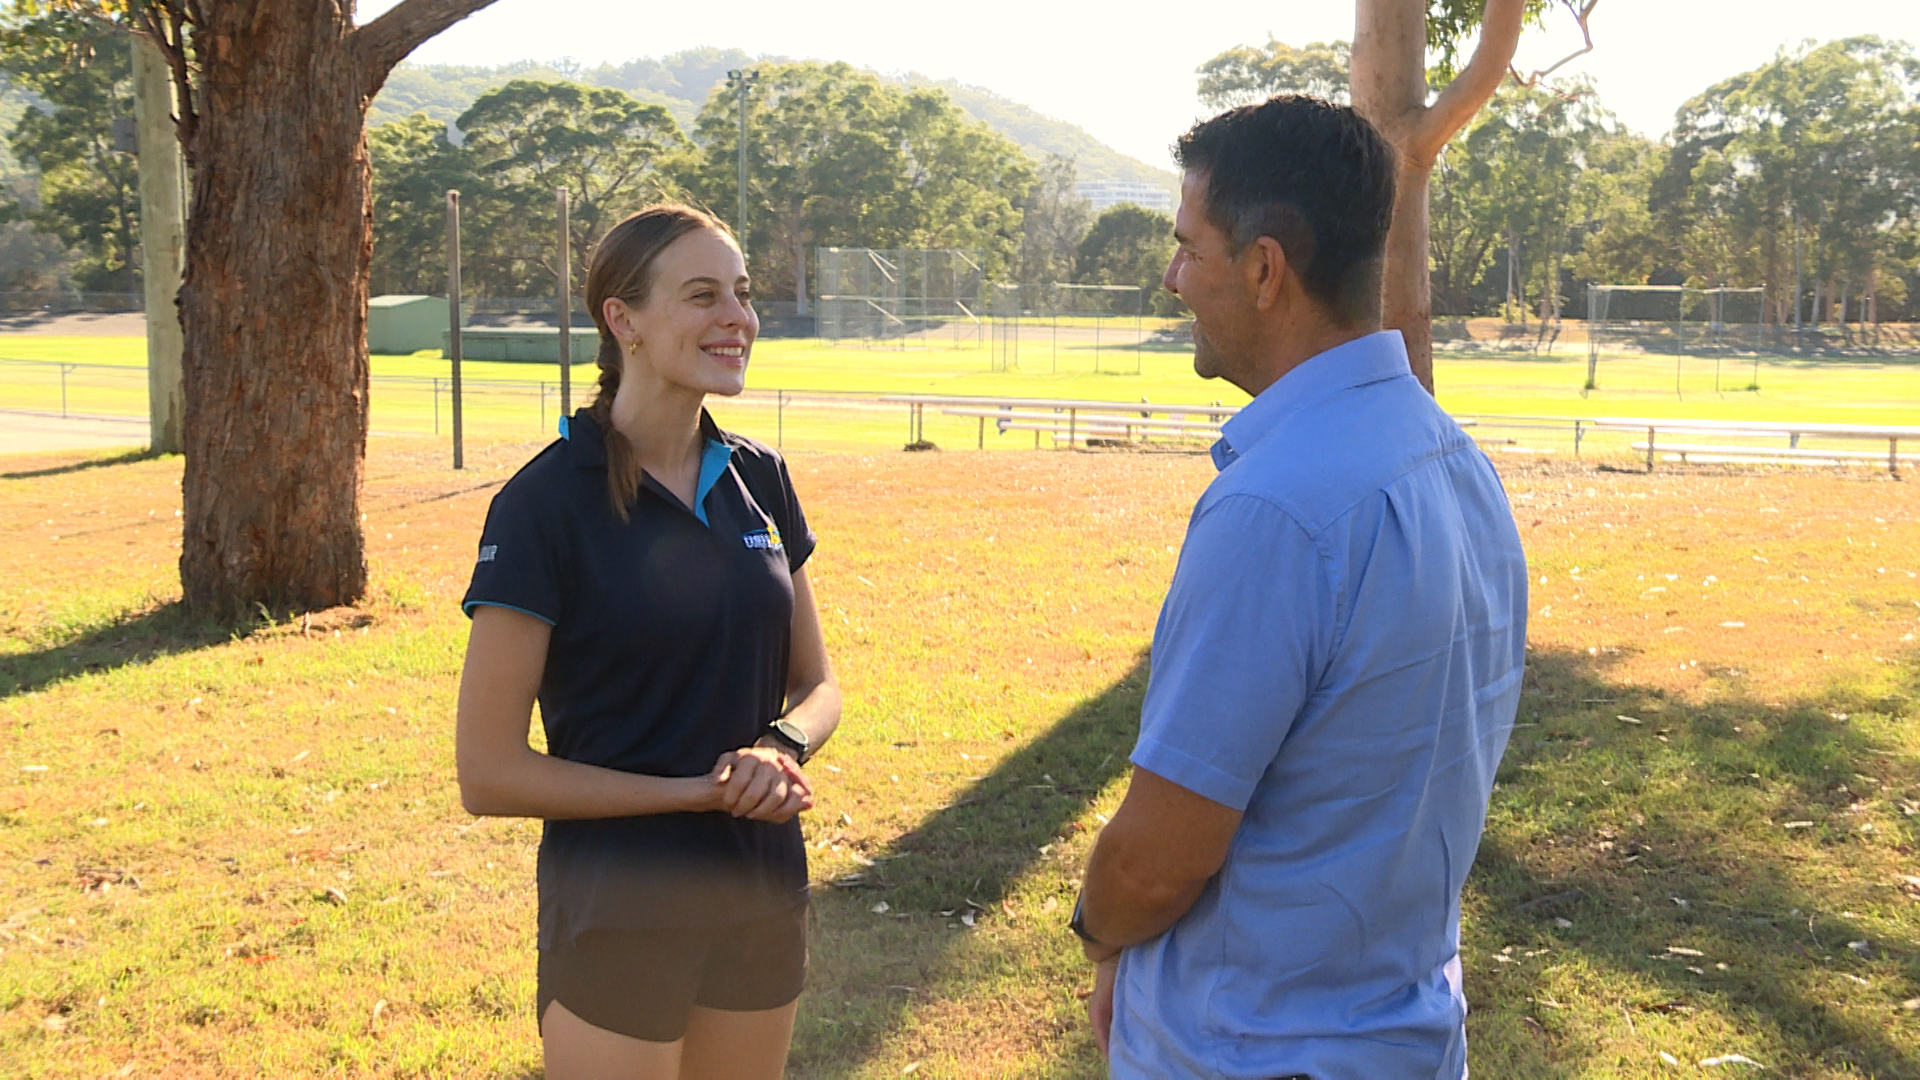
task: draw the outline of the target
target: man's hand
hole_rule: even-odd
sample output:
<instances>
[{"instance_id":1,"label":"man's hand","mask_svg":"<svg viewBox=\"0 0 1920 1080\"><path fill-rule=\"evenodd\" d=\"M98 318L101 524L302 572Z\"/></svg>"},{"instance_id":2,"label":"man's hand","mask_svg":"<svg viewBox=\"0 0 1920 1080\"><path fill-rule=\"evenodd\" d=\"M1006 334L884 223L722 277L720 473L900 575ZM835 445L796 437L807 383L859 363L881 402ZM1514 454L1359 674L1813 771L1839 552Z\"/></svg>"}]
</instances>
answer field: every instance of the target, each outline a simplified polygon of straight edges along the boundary
<instances>
[{"instance_id":1,"label":"man's hand","mask_svg":"<svg viewBox=\"0 0 1920 1080\"><path fill-rule=\"evenodd\" d=\"M788 756L771 748L749 747L722 755L709 776L720 791L719 808L737 817L782 824L813 805L813 794L809 783L797 764Z\"/></svg>"},{"instance_id":2,"label":"man's hand","mask_svg":"<svg viewBox=\"0 0 1920 1080\"><path fill-rule=\"evenodd\" d=\"M1100 961L1095 972L1095 984L1087 1005L1089 1018L1097 1046L1104 1057L1110 1057L1109 1047L1113 1014L1113 998L1119 958L1117 953L1107 959Z\"/></svg>"}]
</instances>

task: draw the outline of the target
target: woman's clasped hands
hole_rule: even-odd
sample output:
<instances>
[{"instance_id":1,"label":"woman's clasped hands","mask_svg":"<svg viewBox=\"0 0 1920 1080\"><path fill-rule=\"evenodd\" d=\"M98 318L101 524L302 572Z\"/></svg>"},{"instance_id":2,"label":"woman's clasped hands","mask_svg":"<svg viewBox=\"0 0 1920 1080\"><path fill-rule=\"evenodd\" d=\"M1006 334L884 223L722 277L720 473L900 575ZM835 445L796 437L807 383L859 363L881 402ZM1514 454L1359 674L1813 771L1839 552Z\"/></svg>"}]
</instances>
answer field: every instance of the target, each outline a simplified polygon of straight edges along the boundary
<instances>
[{"instance_id":1,"label":"woman's clasped hands","mask_svg":"<svg viewBox=\"0 0 1920 1080\"><path fill-rule=\"evenodd\" d=\"M713 785L714 809L723 810L735 817L780 824L815 805L811 786L798 763L778 749L756 746L722 754L708 777Z\"/></svg>"}]
</instances>

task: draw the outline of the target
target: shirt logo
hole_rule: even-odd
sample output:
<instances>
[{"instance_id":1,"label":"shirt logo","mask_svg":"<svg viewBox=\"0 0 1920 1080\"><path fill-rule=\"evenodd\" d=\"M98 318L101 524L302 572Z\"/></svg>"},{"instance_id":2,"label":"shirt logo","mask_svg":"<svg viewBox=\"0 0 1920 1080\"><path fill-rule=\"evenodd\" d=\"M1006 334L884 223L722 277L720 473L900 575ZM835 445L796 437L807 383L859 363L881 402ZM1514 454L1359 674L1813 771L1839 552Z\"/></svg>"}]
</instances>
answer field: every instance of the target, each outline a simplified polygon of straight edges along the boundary
<instances>
[{"instance_id":1,"label":"shirt logo","mask_svg":"<svg viewBox=\"0 0 1920 1080\"><path fill-rule=\"evenodd\" d=\"M495 561L497 550L497 545L482 545L479 550L478 563L489 563Z\"/></svg>"},{"instance_id":2,"label":"shirt logo","mask_svg":"<svg viewBox=\"0 0 1920 1080\"><path fill-rule=\"evenodd\" d=\"M767 528L744 534L743 541L746 547L753 550L784 550L781 534L776 526L769 524Z\"/></svg>"}]
</instances>

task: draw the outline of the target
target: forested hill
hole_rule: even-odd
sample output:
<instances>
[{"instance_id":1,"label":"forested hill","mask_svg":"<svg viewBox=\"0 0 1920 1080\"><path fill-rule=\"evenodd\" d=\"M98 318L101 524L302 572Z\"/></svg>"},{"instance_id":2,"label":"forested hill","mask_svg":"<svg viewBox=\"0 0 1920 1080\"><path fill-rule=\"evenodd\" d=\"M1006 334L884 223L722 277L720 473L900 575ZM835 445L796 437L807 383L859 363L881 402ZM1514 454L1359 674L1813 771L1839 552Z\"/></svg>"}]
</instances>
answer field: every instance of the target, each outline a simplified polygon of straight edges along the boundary
<instances>
[{"instance_id":1,"label":"forested hill","mask_svg":"<svg viewBox=\"0 0 1920 1080\"><path fill-rule=\"evenodd\" d=\"M547 64L524 62L496 67L403 64L392 73L370 110L369 124L375 126L420 112L442 121L456 119L482 92L516 78L563 79L621 88L640 100L666 106L687 130L712 89L724 82L727 70L778 57L753 57L739 50L708 48L684 51L661 58L641 58L618 66L606 64L590 68L561 61ZM1037 159L1051 152L1076 159L1080 179L1135 181L1177 191L1177 179L1171 171L1153 166L1108 147L1079 126L1047 116L983 88L911 75L881 77L915 86L935 86L947 92L956 105L1009 138Z\"/></svg>"}]
</instances>

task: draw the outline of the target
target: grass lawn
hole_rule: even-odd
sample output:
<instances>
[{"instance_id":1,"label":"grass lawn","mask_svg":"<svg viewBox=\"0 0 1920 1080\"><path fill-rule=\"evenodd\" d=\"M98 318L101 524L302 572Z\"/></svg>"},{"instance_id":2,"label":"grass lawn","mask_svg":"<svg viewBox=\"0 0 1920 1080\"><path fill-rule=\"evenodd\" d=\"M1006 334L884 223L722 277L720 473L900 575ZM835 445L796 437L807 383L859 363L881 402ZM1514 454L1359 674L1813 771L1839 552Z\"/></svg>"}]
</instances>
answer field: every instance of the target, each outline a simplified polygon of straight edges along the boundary
<instances>
[{"instance_id":1,"label":"grass lawn","mask_svg":"<svg viewBox=\"0 0 1920 1080\"><path fill-rule=\"evenodd\" d=\"M1062 329L1058 350L1038 326L1027 328L1016 369L995 371L995 350L974 342L905 350L793 339L765 339L756 346L747 397L715 406L716 415L743 432L793 448L848 451L893 449L908 440L904 407L804 400L777 407L773 391L847 396L913 393L1173 403L1245 403L1245 394L1223 382L1198 379L1187 346L1153 346L1139 352L1095 346L1085 329ZM1610 356L1601 361L1598 390L1583 394L1587 355L1577 349L1548 354L1444 351L1435 362L1440 402L1457 415L1490 414L1572 417L1633 416L1887 424L1911 423L1920 397L1920 359L1887 358L1876 362L1771 358L1758 363L1759 391L1745 390L1755 377L1753 361L1688 358L1677 365L1672 357ZM144 338L0 336L0 358L112 365L71 371L66 375L66 409L80 414L145 415ZM466 432L478 438L533 438L551 434L560 409L557 365L494 362L463 363ZM388 434L451 432L450 363L434 354L372 357L372 427ZM62 410L62 377L55 367L0 363L0 409ZM987 432L974 420L927 412L926 436L943 447L1032 448L1032 434ZM572 372L576 402L590 401L596 372L589 362ZM1571 438L1535 433L1527 437L1569 455ZM1631 436L1602 436L1596 446L1623 448Z\"/></svg>"},{"instance_id":2,"label":"grass lawn","mask_svg":"<svg viewBox=\"0 0 1920 1080\"><path fill-rule=\"evenodd\" d=\"M0 1053L24 1076L535 1076L533 823L468 818L453 787L452 710L466 627L456 608L487 499L537 443L477 443L457 475L430 439L375 438L366 470L371 599L290 624L227 628L196 623L177 604L179 459L51 454L0 459L0 530L17 571L0 580ZM1534 574L1529 681L1464 906L1472 1069L1489 1077L1638 1077L1739 1053L1790 1077L1920 1076L1920 738L1920 492L1881 476L1796 473L1629 473L1503 461ZM1063 925L1086 850L1124 783L1153 623L1192 501L1212 473L1203 456L1172 454L800 454L791 467L823 544L812 566L848 707L841 733L813 767L822 800L805 825L816 885L812 978L801 1008L791 1076L1097 1077L1102 1071L1080 1015L1087 974Z\"/></svg>"}]
</instances>

